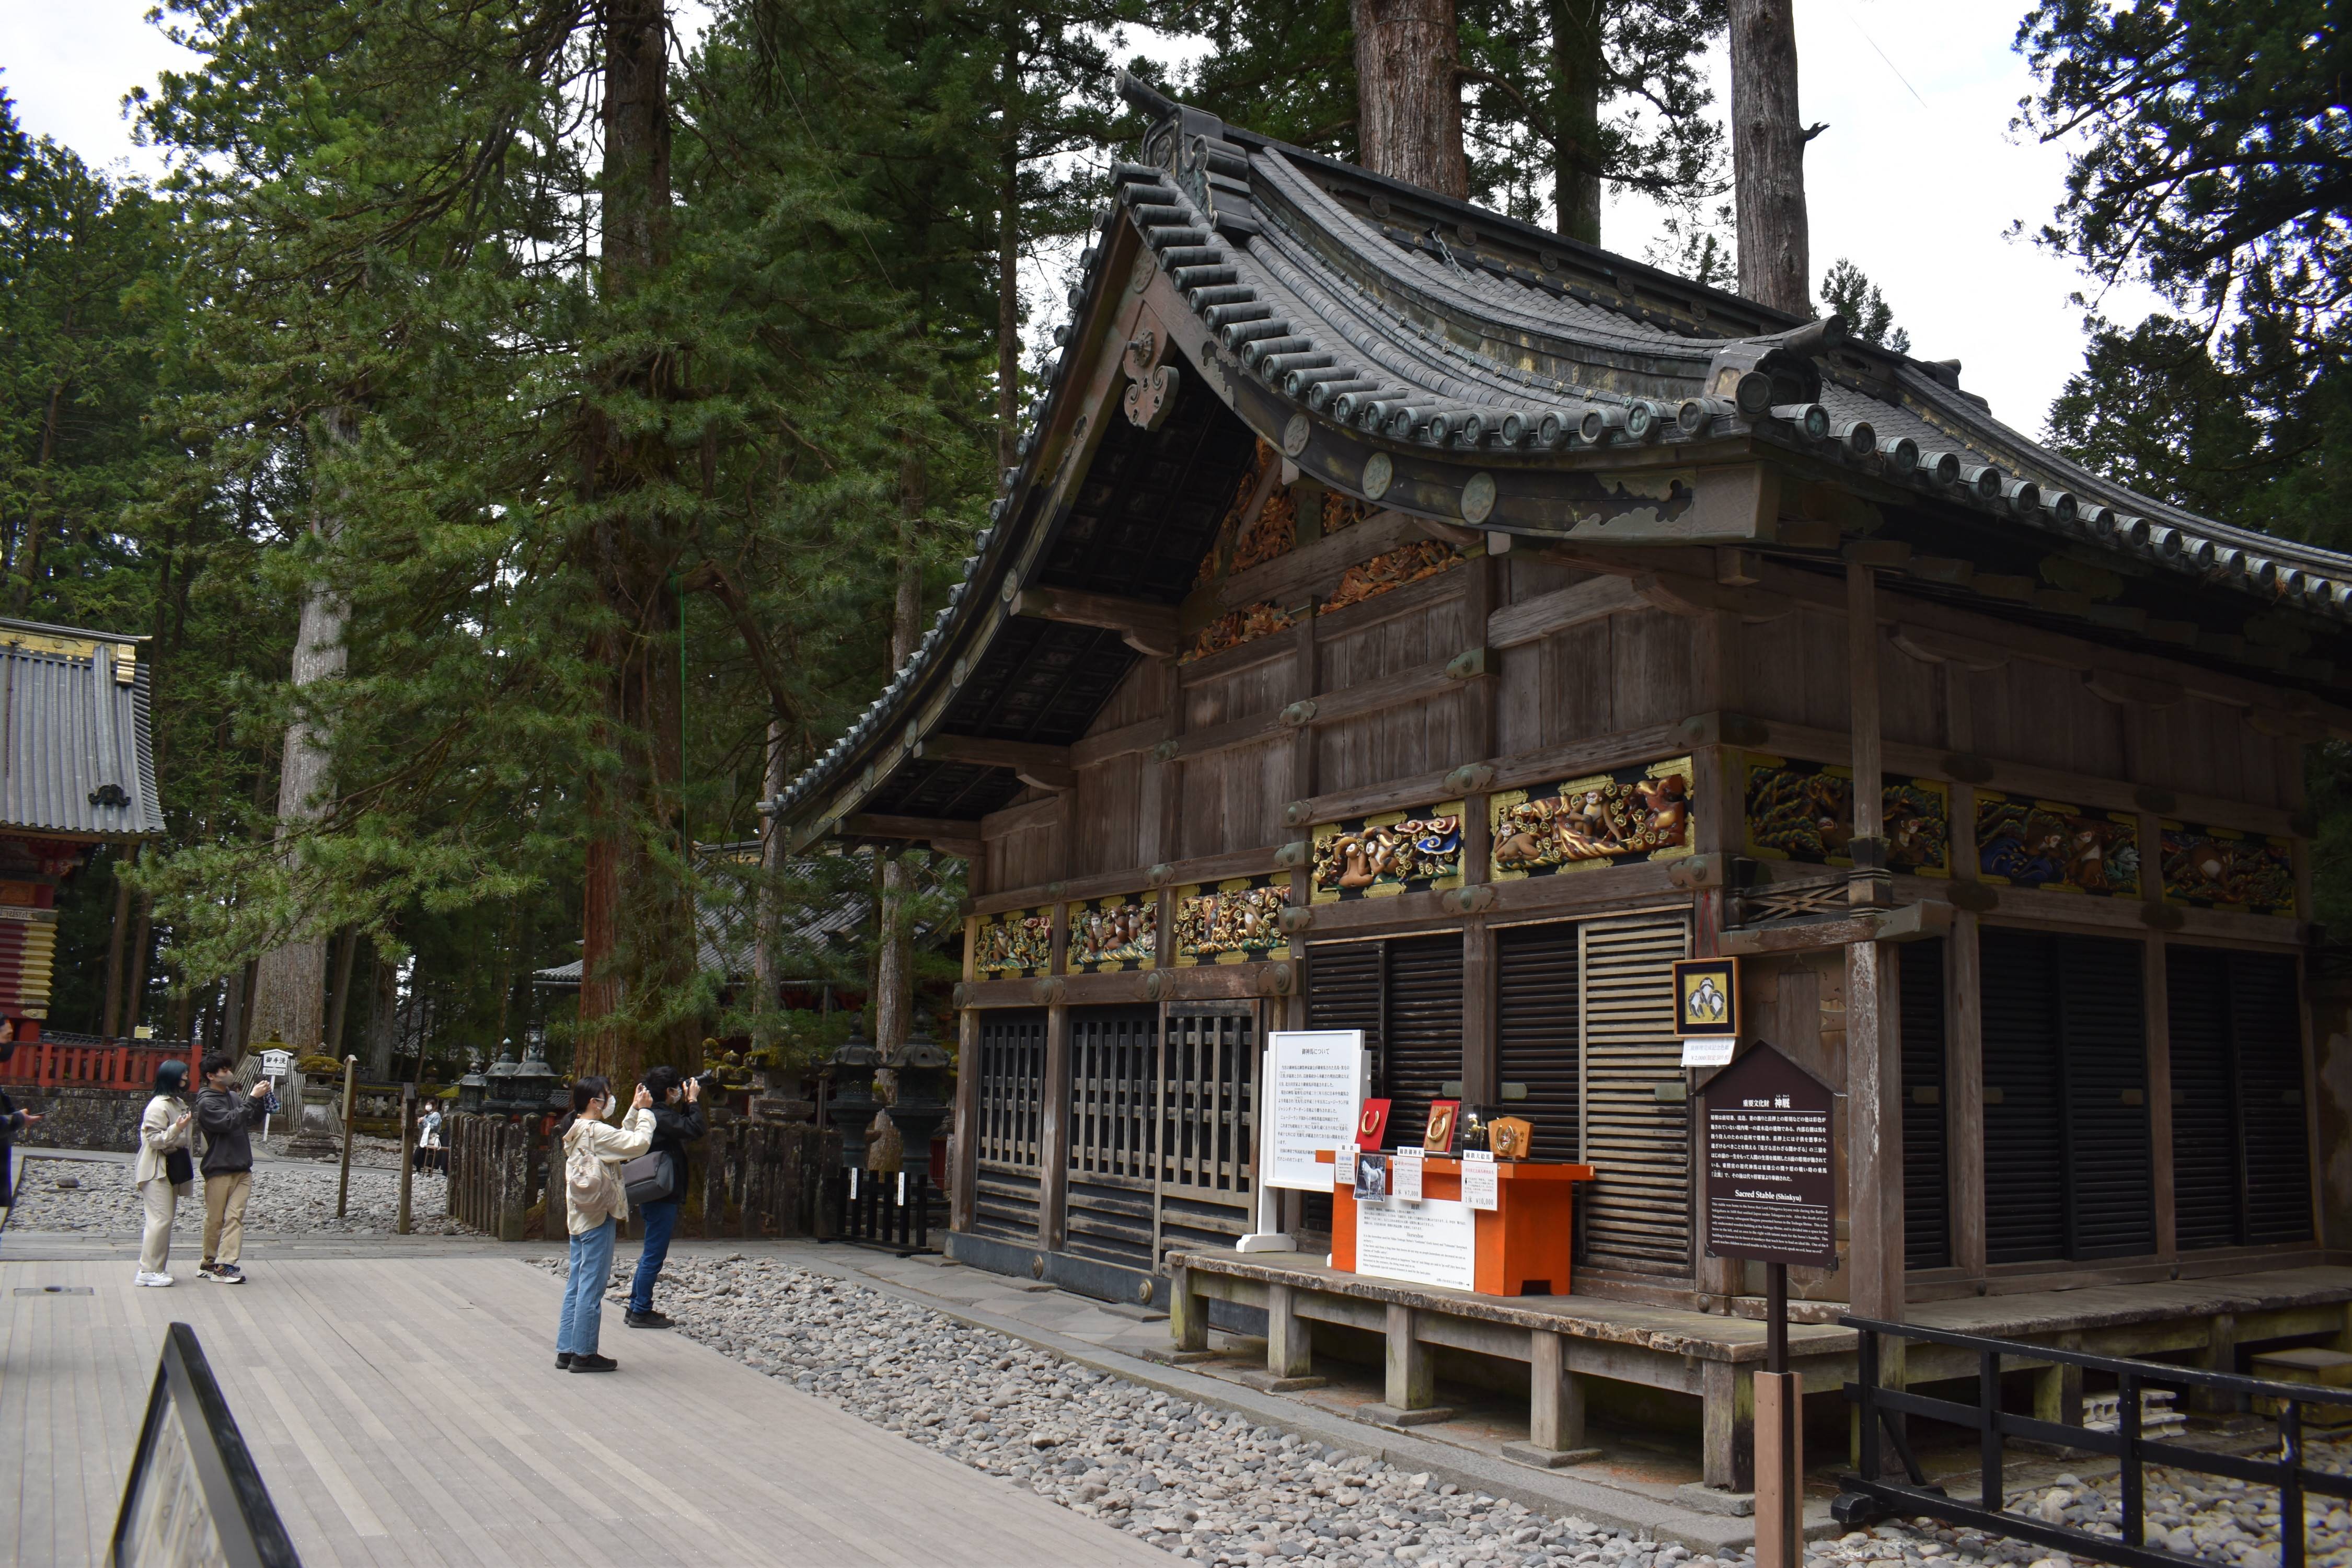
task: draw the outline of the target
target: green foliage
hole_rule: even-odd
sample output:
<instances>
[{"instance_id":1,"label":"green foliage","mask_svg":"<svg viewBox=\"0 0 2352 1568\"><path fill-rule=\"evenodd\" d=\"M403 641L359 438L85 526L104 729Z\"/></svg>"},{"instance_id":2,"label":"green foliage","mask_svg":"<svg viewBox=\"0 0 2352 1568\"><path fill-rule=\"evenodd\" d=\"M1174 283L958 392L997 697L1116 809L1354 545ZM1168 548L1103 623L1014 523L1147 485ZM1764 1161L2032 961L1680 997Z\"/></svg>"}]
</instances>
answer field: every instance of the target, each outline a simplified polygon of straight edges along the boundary
<instances>
[{"instance_id":1,"label":"green foliage","mask_svg":"<svg viewBox=\"0 0 2352 1568\"><path fill-rule=\"evenodd\" d=\"M1842 316L1853 337L1898 353L1909 353L1911 346L1908 331L1893 324L1893 313L1880 289L1850 258L1841 258L1825 273L1820 290L1822 310Z\"/></svg>"}]
</instances>

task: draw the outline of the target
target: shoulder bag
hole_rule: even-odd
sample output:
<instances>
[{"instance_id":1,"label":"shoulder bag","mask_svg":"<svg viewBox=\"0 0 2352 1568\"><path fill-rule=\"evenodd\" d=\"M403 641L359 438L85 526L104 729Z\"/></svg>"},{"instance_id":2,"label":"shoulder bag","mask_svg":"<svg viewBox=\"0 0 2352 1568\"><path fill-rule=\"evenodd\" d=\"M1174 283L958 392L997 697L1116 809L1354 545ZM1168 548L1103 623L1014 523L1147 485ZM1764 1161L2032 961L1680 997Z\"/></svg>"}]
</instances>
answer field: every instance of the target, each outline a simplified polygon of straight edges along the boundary
<instances>
[{"instance_id":1,"label":"shoulder bag","mask_svg":"<svg viewBox=\"0 0 2352 1568\"><path fill-rule=\"evenodd\" d=\"M655 1150L622 1164L620 1175L629 1204L635 1206L669 1201L677 1196L673 1165L667 1151Z\"/></svg>"}]
</instances>

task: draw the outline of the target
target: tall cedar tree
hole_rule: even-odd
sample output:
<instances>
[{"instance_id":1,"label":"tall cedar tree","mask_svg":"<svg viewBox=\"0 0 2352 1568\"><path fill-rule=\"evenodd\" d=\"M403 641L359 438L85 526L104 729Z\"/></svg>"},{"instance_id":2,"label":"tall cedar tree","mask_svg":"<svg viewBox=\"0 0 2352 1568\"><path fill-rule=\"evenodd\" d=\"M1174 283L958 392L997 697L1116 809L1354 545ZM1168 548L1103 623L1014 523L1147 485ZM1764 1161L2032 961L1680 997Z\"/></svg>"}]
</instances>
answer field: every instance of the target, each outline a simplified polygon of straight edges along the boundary
<instances>
[{"instance_id":1,"label":"tall cedar tree","mask_svg":"<svg viewBox=\"0 0 2352 1568\"><path fill-rule=\"evenodd\" d=\"M1548 217L1559 233L1598 244L1603 184L1615 184L1685 206L1720 186L1721 132L1710 115L1703 54L1725 26L1726 0L1642 0L1611 7L1580 0L1455 0L1456 79L1469 198L1532 222ZM1361 162L1354 7L1346 0L1274 5L1256 0L1218 8L1165 0L1153 12L1159 26L1205 34L1211 52L1175 89L1239 125L1349 161Z\"/></svg>"},{"instance_id":2,"label":"tall cedar tree","mask_svg":"<svg viewBox=\"0 0 2352 1568\"><path fill-rule=\"evenodd\" d=\"M803 761L876 682L895 580L871 571L909 538L901 495L908 452L925 453L929 499L913 541L933 582L977 514L995 438L964 350L988 321L916 310L893 264L955 250L987 280L970 206L952 237L901 230L881 203L858 133L908 116L877 102L854 125L782 111L777 6L747 6L719 17L700 54L655 73L659 12L514 3L430 15L403 4L267 0L184 8L181 33L205 65L165 80L144 122L179 157L174 184L200 217L203 267L226 285L205 323L213 359L239 369L200 421L223 435L219 482L299 470L305 498L335 497L341 525L331 538L299 531L300 503L272 517L287 541L268 567L288 588L326 581L351 605L349 673L296 696L280 681L253 694L257 725L302 714L331 742L323 809L286 859L255 837L183 848L152 879L186 932L190 972L220 974L289 935L356 926L392 953L427 946L420 928L581 883L588 842L611 858L613 1021L589 1036L583 1065L628 1073L649 1059L686 1056L717 1011L716 978L695 972L691 895L707 879L685 837L749 837L770 718ZM817 18L833 35L875 45L865 13L842 5ZM862 75L903 87L909 51L880 47ZM326 408L356 411L350 441L316 438Z\"/></svg>"}]
</instances>

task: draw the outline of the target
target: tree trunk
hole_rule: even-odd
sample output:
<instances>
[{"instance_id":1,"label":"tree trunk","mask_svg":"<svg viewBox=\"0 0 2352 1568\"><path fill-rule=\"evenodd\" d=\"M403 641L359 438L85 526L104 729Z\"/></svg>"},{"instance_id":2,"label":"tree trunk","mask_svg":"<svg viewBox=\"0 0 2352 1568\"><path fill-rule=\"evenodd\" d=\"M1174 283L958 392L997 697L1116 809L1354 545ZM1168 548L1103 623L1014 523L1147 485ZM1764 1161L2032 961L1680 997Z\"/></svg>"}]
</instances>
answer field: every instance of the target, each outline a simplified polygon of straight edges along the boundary
<instances>
[{"instance_id":1,"label":"tree trunk","mask_svg":"<svg viewBox=\"0 0 2352 1568\"><path fill-rule=\"evenodd\" d=\"M122 1026L124 1035L134 1035L142 1016L152 931L151 895L142 894L137 897L138 912L131 942L130 975L125 995L126 1015Z\"/></svg>"},{"instance_id":2,"label":"tree trunk","mask_svg":"<svg viewBox=\"0 0 2352 1568\"><path fill-rule=\"evenodd\" d=\"M998 231L998 405L1000 468L1011 468L1019 462L1020 404L1020 303L1018 273L1021 212L1019 195L1020 143L1018 128L1023 118L1017 110L1023 86L1021 58L1017 41L1007 44L1002 69L1003 144L1000 153Z\"/></svg>"},{"instance_id":3,"label":"tree trunk","mask_svg":"<svg viewBox=\"0 0 2352 1568\"><path fill-rule=\"evenodd\" d=\"M574 1071L609 1075L625 1085L655 1060L692 1068L701 1034L695 1019L665 1013L693 980L696 956L688 866L679 841L682 738L679 611L675 574L684 536L655 500L672 479L675 459L663 434L613 420L592 395L584 423L587 523L582 542L593 572L606 624L589 654L604 672L604 739L618 764L590 783L591 835L584 892L582 1028ZM670 126L666 107L667 21L663 0L611 0L605 9L602 276L604 309L617 324L667 263ZM623 401L660 404L676 391L677 356L669 348L633 346L597 373Z\"/></svg>"},{"instance_id":4,"label":"tree trunk","mask_svg":"<svg viewBox=\"0 0 2352 1568\"><path fill-rule=\"evenodd\" d=\"M1802 317L1811 315L1809 232L1803 182L1804 135L1799 108L1798 63L1791 0L1732 0L1729 27L1739 293L1759 302Z\"/></svg>"},{"instance_id":5,"label":"tree trunk","mask_svg":"<svg viewBox=\"0 0 2352 1568\"><path fill-rule=\"evenodd\" d=\"M193 1021L194 1010L194 991L184 986L176 994L173 1005L173 1026L171 1037L175 1041L186 1041L193 1038Z\"/></svg>"},{"instance_id":6,"label":"tree trunk","mask_svg":"<svg viewBox=\"0 0 2352 1568\"><path fill-rule=\"evenodd\" d=\"M761 879L757 892L753 974L755 999L753 1046L758 1050L774 1043L767 1019L781 1005L781 956L777 950L781 919L781 893L776 884L782 869L784 837L781 824L774 816L763 816L761 827ZM781 720L772 719L768 723L762 797L771 801L780 796L789 783L785 759L784 730Z\"/></svg>"},{"instance_id":7,"label":"tree trunk","mask_svg":"<svg viewBox=\"0 0 2352 1568\"><path fill-rule=\"evenodd\" d=\"M356 931L345 931L337 940L329 1015L325 1031L325 1053L340 1059L343 1054L343 1042L349 1012L348 1004L355 958L360 938Z\"/></svg>"},{"instance_id":8,"label":"tree trunk","mask_svg":"<svg viewBox=\"0 0 2352 1568\"><path fill-rule=\"evenodd\" d=\"M365 1058L377 1081L387 1081L391 1076L398 1019L398 968L377 953L371 965L373 988L373 1004L367 1032Z\"/></svg>"},{"instance_id":9,"label":"tree trunk","mask_svg":"<svg viewBox=\"0 0 2352 1568\"><path fill-rule=\"evenodd\" d=\"M110 1041L119 1036L123 983L123 963L131 915L132 893L129 882L121 875L126 864L136 865L144 844L133 844L128 857L117 856L115 902L105 969L105 984L100 1037Z\"/></svg>"},{"instance_id":10,"label":"tree trunk","mask_svg":"<svg viewBox=\"0 0 2352 1568\"><path fill-rule=\"evenodd\" d=\"M1553 79L1556 229L1559 234L1594 245L1601 243L1601 181L1599 110L1603 66L1601 0L1549 0Z\"/></svg>"},{"instance_id":11,"label":"tree trunk","mask_svg":"<svg viewBox=\"0 0 2352 1568\"><path fill-rule=\"evenodd\" d=\"M1467 195L1467 174L1464 150L1455 14L1453 0L1350 0L1359 88L1358 131L1361 163L1375 172L1458 198Z\"/></svg>"},{"instance_id":12,"label":"tree trunk","mask_svg":"<svg viewBox=\"0 0 2352 1568\"><path fill-rule=\"evenodd\" d=\"M280 1040L299 1057L320 1050L325 1033L326 943L322 937L301 937L261 956L252 993L249 1025L255 1037ZM305 719L299 718L288 728L281 762L277 812L277 837L289 857L299 854L299 826L320 815L331 755ZM347 664L343 637L349 606L327 583L316 582L306 591L291 667L291 682L298 695L315 684L341 677ZM356 438L356 418L350 409L331 410L320 421L325 440L339 446ZM323 511L311 523L314 535L331 542L340 529L340 520Z\"/></svg>"},{"instance_id":13,"label":"tree trunk","mask_svg":"<svg viewBox=\"0 0 2352 1568\"><path fill-rule=\"evenodd\" d=\"M875 1010L875 1044L887 1057L905 1044L911 1023L913 981L909 900L915 888L912 872L898 851L886 855L881 866ZM918 645L921 611L919 555L916 525L927 500L927 482L919 458L909 451L902 463L899 553L892 626L891 653L893 670L904 666Z\"/></svg>"}]
</instances>

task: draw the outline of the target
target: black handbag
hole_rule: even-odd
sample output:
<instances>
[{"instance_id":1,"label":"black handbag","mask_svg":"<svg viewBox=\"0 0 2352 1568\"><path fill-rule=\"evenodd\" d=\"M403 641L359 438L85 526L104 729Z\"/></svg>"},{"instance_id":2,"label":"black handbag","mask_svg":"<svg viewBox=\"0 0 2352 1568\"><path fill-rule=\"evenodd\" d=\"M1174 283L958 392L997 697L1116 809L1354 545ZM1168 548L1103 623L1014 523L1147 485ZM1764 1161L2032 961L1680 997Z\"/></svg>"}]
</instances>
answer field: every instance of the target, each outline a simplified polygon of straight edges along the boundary
<instances>
[{"instance_id":1,"label":"black handbag","mask_svg":"<svg viewBox=\"0 0 2352 1568\"><path fill-rule=\"evenodd\" d=\"M193 1157L185 1148L168 1150L164 1154L164 1173L167 1180L173 1187L191 1182L195 1174Z\"/></svg>"},{"instance_id":2,"label":"black handbag","mask_svg":"<svg viewBox=\"0 0 2352 1568\"><path fill-rule=\"evenodd\" d=\"M677 1195L674 1169L667 1152L656 1150L623 1163L619 1173L628 1203L635 1206L670 1201Z\"/></svg>"}]
</instances>

